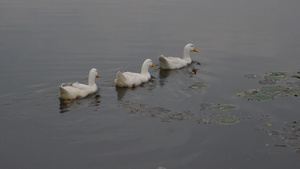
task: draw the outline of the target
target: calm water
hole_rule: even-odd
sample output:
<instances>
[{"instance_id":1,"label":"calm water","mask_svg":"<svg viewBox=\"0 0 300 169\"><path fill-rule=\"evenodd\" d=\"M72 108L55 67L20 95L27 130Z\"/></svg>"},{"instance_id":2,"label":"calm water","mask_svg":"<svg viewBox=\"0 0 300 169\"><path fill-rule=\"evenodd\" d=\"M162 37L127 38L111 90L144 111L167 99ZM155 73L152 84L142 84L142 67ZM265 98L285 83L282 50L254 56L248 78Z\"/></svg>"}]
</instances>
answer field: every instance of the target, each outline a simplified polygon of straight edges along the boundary
<instances>
[{"instance_id":1,"label":"calm water","mask_svg":"<svg viewBox=\"0 0 300 169\"><path fill-rule=\"evenodd\" d=\"M33 0L1 0L0 5L0 111L0 168L74 168L141 169L165 169L268 168L277 169L288 168L295 169L299 167L300 137L299 97L290 95L264 101L249 100L234 95L250 89L256 89L271 85L261 83L259 78L244 78L251 74L263 75L272 72L284 72L295 75L299 70L300 42L299 1L264 0L260 1L230 0L226 1L196 0L187 1L171 0L140 1L136 0L51 0L47 1ZM95 95L66 104L60 103L58 96L58 87L61 83L76 81L86 83L89 70L93 67L97 68L101 78L96 81L100 90ZM134 89L114 89L113 82L117 71L140 71L141 64L147 58L151 58L158 67L149 70L153 77L149 83ZM160 71L158 65L158 55L181 57L183 48L189 42L193 43L200 52L191 54L194 63L184 69L169 71ZM294 77L277 82L281 85L300 88L299 78ZM236 109L225 111L211 109L219 104L236 105ZM221 121L229 117L235 119L236 123L225 124Z\"/></svg>"}]
</instances>

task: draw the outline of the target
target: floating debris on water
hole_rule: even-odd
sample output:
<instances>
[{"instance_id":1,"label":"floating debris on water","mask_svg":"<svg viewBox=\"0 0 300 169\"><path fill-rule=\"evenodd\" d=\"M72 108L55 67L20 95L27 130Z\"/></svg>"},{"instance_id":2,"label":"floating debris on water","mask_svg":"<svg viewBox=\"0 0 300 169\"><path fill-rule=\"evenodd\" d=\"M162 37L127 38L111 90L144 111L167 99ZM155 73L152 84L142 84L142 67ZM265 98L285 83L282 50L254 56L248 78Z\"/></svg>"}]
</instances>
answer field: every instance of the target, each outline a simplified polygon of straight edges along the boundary
<instances>
[{"instance_id":1,"label":"floating debris on water","mask_svg":"<svg viewBox=\"0 0 300 169\"><path fill-rule=\"evenodd\" d=\"M272 124L270 123L266 123L267 126L272 126Z\"/></svg>"}]
</instances>

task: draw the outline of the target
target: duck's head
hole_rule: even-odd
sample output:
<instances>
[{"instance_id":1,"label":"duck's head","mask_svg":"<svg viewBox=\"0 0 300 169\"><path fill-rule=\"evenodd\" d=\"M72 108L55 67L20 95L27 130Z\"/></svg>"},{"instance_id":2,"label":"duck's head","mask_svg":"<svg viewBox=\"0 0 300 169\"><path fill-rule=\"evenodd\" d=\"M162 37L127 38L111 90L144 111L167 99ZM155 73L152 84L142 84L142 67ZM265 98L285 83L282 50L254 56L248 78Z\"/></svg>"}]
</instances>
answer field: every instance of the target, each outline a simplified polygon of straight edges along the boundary
<instances>
[{"instance_id":1,"label":"duck's head","mask_svg":"<svg viewBox=\"0 0 300 169\"><path fill-rule=\"evenodd\" d=\"M187 50L194 52L198 52L196 53L200 52L195 48L193 44L190 43L188 44L183 48L186 50Z\"/></svg>"},{"instance_id":2,"label":"duck's head","mask_svg":"<svg viewBox=\"0 0 300 169\"><path fill-rule=\"evenodd\" d=\"M96 68L92 68L90 71L89 75L95 77L100 78L100 77L97 72L97 69Z\"/></svg>"},{"instance_id":3,"label":"duck's head","mask_svg":"<svg viewBox=\"0 0 300 169\"><path fill-rule=\"evenodd\" d=\"M146 59L144 62L144 64L146 64L150 67L156 67L153 63L151 59Z\"/></svg>"}]
</instances>

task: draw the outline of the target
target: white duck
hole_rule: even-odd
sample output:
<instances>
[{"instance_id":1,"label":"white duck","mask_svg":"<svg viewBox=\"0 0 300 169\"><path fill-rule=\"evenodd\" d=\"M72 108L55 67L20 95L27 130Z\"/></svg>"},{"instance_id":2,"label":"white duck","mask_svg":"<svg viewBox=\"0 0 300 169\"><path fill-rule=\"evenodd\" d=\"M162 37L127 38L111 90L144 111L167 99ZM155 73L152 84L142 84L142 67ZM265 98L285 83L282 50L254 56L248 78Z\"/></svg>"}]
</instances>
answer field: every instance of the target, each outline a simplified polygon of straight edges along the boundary
<instances>
[{"instance_id":1,"label":"white duck","mask_svg":"<svg viewBox=\"0 0 300 169\"><path fill-rule=\"evenodd\" d=\"M123 72L118 71L116 77L115 82L115 86L120 87L134 87L138 86L143 83L147 82L151 77L149 72L148 71L150 66L155 67L151 59L146 59L143 64L141 69L141 73Z\"/></svg>"},{"instance_id":2,"label":"white duck","mask_svg":"<svg viewBox=\"0 0 300 169\"><path fill-rule=\"evenodd\" d=\"M176 57L164 57L163 55L159 56L160 68L163 69L176 69L181 68L191 63L192 61L190 57L190 52L199 52L194 46L193 44L189 43L184 47L183 54L183 59Z\"/></svg>"},{"instance_id":3,"label":"white duck","mask_svg":"<svg viewBox=\"0 0 300 169\"><path fill-rule=\"evenodd\" d=\"M90 70L88 80L88 85L79 83L77 82L65 85L64 83L59 86L60 93L59 94L59 98L62 99L67 100L71 100L81 98L83 98L90 94L95 93L97 90L97 86L95 83L95 77L100 78L100 77L97 72L97 69L94 68Z\"/></svg>"}]
</instances>

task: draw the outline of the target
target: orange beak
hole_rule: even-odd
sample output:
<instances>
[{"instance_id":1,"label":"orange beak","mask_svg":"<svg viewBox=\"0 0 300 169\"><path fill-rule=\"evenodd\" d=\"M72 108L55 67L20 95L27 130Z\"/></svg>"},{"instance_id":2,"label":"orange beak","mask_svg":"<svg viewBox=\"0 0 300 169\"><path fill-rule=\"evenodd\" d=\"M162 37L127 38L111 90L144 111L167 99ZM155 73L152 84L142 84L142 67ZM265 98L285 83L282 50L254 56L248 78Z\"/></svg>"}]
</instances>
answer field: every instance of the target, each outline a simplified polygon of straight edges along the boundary
<instances>
[{"instance_id":1,"label":"orange beak","mask_svg":"<svg viewBox=\"0 0 300 169\"><path fill-rule=\"evenodd\" d=\"M100 78L100 76L98 75L95 77Z\"/></svg>"},{"instance_id":2,"label":"orange beak","mask_svg":"<svg viewBox=\"0 0 300 169\"><path fill-rule=\"evenodd\" d=\"M195 47L193 51L198 53L199 52Z\"/></svg>"},{"instance_id":3,"label":"orange beak","mask_svg":"<svg viewBox=\"0 0 300 169\"><path fill-rule=\"evenodd\" d=\"M153 63L152 66L152 67L156 67Z\"/></svg>"}]
</instances>

